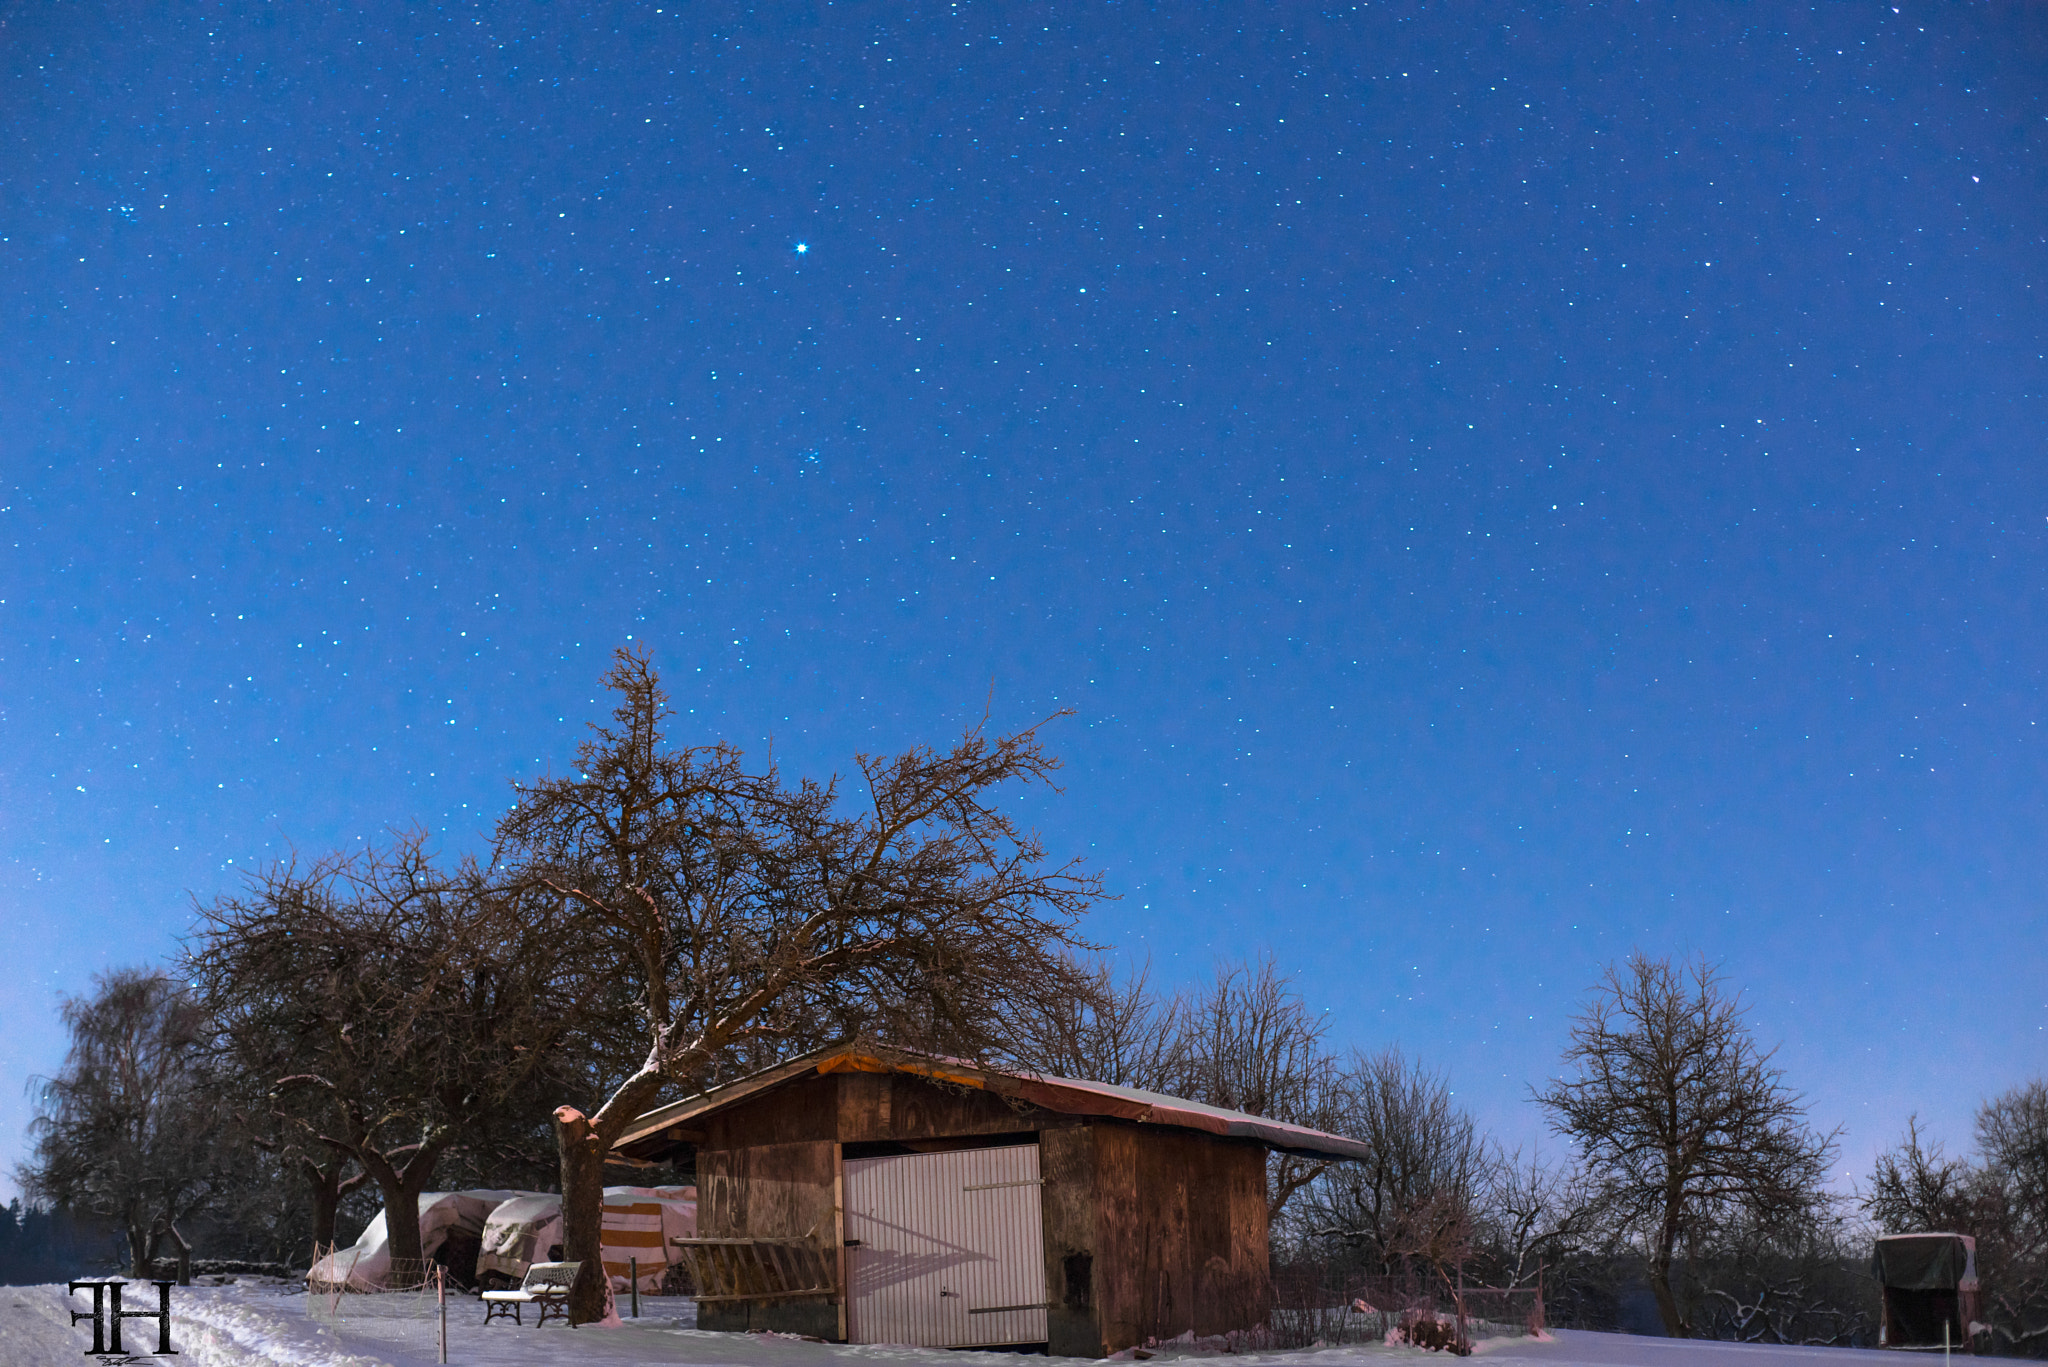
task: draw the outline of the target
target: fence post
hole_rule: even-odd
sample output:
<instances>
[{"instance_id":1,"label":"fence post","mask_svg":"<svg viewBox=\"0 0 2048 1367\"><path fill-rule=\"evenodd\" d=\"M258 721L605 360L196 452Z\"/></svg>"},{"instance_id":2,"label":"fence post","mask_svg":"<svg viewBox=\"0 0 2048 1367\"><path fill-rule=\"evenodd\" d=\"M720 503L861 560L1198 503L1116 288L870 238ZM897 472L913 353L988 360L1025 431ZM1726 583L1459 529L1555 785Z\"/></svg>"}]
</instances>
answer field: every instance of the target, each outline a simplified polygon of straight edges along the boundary
<instances>
[{"instance_id":1,"label":"fence post","mask_svg":"<svg viewBox=\"0 0 2048 1367\"><path fill-rule=\"evenodd\" d=\"M638 1283L637 1256L629 1256L629 1275L631 1283L631 1317L637 1319L640 1315L640 1304L639 1300L640 1290Z\"/></svg>"},{"instance_id":2,"label":"fence post","mask_svg":"<svg viewBox=\"0 0 2048 1367\"><path fill-rule=\"evenodd\" d=\"M175 1223L168 1225L168 1233L178 1247L178 1286L190 1286L192 1248L176 1227Z\"/></svg>"},{"instance_id":3,"label":"fence post","mask_svg":"<svg viewBox=\"0 0 2048 1367\"><path fill-rule=\"evenodd\" d=\"M1462 1260L1459 1265L1455 1294L1457 1346L1462 1350L1469 1348L1470 1339L1465 1304L1463 1278L1464 1267Z\"/></svg>"}]
</instances>

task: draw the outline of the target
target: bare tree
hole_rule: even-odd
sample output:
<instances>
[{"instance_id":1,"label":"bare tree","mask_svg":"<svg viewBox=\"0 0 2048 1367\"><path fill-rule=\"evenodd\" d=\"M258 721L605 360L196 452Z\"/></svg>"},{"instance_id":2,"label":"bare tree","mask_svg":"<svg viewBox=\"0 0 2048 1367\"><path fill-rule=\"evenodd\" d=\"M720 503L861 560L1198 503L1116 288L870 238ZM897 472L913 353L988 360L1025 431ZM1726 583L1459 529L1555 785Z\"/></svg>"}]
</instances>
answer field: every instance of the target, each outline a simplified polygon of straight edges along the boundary
<instances>
[{"instance_id":1,"label":"bare tree","mask_svg":"<svg viewBox=\"0 0 2048 1367\"><path fill-rule=\"evenodd\" d=\"M370 1175L346 1152L331 1149L313 1137L318 1132L317 1115L288 1113L294 1100L313 1100L305 1090L283 1095L272 1091L273 1076L245 1072L243 1051L219 1029L208 1028L208 1082L217 1110L232 1133L261 1159L253 1167L267 1169L283 1177L296 1177L304 1186L308 1241L323 1246L335 1242L339 1209L349 1194L370 1184Z\"/></svg>"},{"instance_id":2,"label":"bare tree","mask_svg":"<svg viewBox=\"0 0 2048 1367\"><path fill-rule=\"evenodd\" d=\"M648 656L621 649L604 681L618 699L612 720L579 749L575 774L527 785L499 827L501 859L564 900L562 928L637 996L642 1059L590 1115L571 1105L556 1110L564 1195L565 1255L586 1268L571 1294L572 1323L600 1317L606 1297L599 1256L602 1164L613 1143L668 1087L701 1090L737 1055L829 1031L863 1033L898 1029L969 1052L993 1053L1005 1000L1082 989L1067 951L1092 949L1076 937L1077 919L1100 894L1098 880L1072 863L1046 870L1044 848L991 801L1009 783L1050 782L1058 766L1032 730L991 739L976 727L949 749L857 758L865 801L855 810L833 782L785 785L773 770L751 774L730 746L670 749L663 731L673 715Z\"/></svg>"},{"instance_id":3,"label":"bare tree","mask_svg":"<svg viewBox=\"0 0 2048 1367\"><path fill-rule=\"evenodd\" d=\"M1328 1022L1310 1010L1269 954L1255 961L1220 964L1210 985L1181 994L1174 1010L1177 1043L1167 1090L1212 1105L1319 1129L1330 1129L1334 1064L1323 1048ZM1331 1166L1326 1162L1278 1152L1268 1158L1268 1219L1277 1218L1293 1197Z\"/></svg>"},{"instance_id":4,"label":"bare tree","mask_svg":"<svg viewBox=\"0 0 2048 1367\"><path fill-rule=\"evenodd\" d=\"M1867 1270L1868 1244L1830 1202L1796 1224L1738 1221L1707 1232L1686 1259L1698 1302L1697 1332L1703 1337L1755 1343L1855 1346L1875 1337L1877 1303Z\"/></svg>"},{"instance_id":5,"label":"bare tree","mask_svg":"<svg viewBox=\"0 0 2048 1367\"><path fill-rule=\"evenodd\" d=\"M1966 1231L1975 1224L1976 1174L1968 1160L1948 1157L1941 1143L1923 1144L1917 1116L1909 1117L1907 1135L1897 1147L1878 1154L1869 1187L1862 1195L1862 1208L1879 1227L1888 1232L1935 1231Z\"/></svg>"},{"instance_id":6,"label":"bare tree","mask_svg":"<svg viewBox=\"0 0 2048 1367\"><path fill-rule=\"evenodd\" d=\"M1975 1238L1985 1322L1994 1345L2002 1351L2038 1355L2048 1350L2048 1083L2037 1080L2008 1090L1981 1105L1975 1123L1976 1153L1969 1157L1948 1157L1941 1144L1924 1142L1915 1119L1900 1145L1880 1155L1863 1198L1864 1211L1886 1232L1953 1231Z\"/></svg>"},{"instance_id":7,"label":"bare tree","mask_svg":"<svg viewBox=\"0 0 2048 1367\"><path fill-rule=\"evenodd\" d=\"M1479 1244L1491 1279L1500 1286L1521 1287L1535 1283L1546 1265L1552 1267L1581 1253L1598 1240L1597 1195L1584 1170L1578 1166L1547 1163L1539 1158L1524 1160L1519 1152L1497 1155L1489 1165L1479 1203Z\"/></svg>"},{"instance_id":8,"label":"bare tree","mask_svg":"<svg viewBox=\"0 0 2048 1367\"><path fill-rule=\"evenodd\" d=\"M2036 1080L1996 1096L1979 1108L1975 1128L1981 1168L1977 1186L1980 1273L1986 1290L1991 1331L1996 1342L2009 1351L2040 1355L2048 1348L2048 1083Z\"/></svg>"},{"instance_id":9,"label":"bare tree","mask_svg":"<svg viewBox=\"0 0 2048 1367\"><path fill-rule=\"evenodd\" d=\"M1161 1092L1174 1085L1184 1045L1179 1036L1181 1005L1179 998L1157 994L1150 985L1150 962L1119 974L1107 960L1075 961L1069 968L1074 980L1086 988L1019 1005L1005 1025L1003 1052L1014 1064L1043 1073Z\"/></svg>"},{"instance_id":10,"label":"bare tree","mask_svg":"<svg viewBox=\"0 0 2048 1367\"><path fill-rule=\"evenodd\" d=\"M1255 961L1219 964L1210 985L1184 994L1177 1009L1179 1046L1175 1082L1190 1098L1256 1115L1292 1120L1322 1113L1330 1061L1323 1049L1328 1023L1310 1010L1269 954Z\"/></svg>"},{"instance_id":11,"label":"bare tree","mask_svg":"<svg viewBox=\"0 0 2048 1367\"><path fill-rule=\"evenodd\" d=\"M67 998L61 1011L72 1041L63 1068L54 1078L41 1079L33 1156L17 1175L29 1196L113 1221L126 1235L132 1277L147 1277L159 1243L174 1224L202 1208L222 1187L228 1153L200 1084L200 1049L205 1013L162 972L130 968L99 975L92 996Z\"/></svg>"},{"instance_id":12,"label":"bare tree","mask_svg":"<svg viewBox=\"0 0 2048 1367\"><path fill-rule=\"evenodd\" d=\"M415 832L399 837L390 848L330 856L303 867L283 862L257 876L247 894L200 907L201 926L182 962L211 1015L221 1056L253 1083L308 1182L318 1221L331 1233L334 1208L349 1186L342 1159L357 1163L383 1194L394 1260L422 1262L416 1203L442 1157L547 1080L589 999L578 965L548 924L548 909L491 886L471 862L444 871Z\"/></svg>"},{"instance_id":13,"label":"bare tree","mask_svg":"<svg viewBox=\"0 0 2048 1367\"><path fill-rule=\"evenodd\" d=\"M1469 1116L1456 1105L1444 1080L1391 1048L1372 1054L1354 1051L1334 1086L1333 1120L1340 1132L1371 1145L1373 1158L1334 1166L1313 1185L1306 1213L1314 1236L1339 1239L1358 1251L1368 1271L1382 1275L1425 1271L1448 1277L1471 1255L1479 1199L1492 1171L1493 1155Z\"/></svg>"},{"instance_id":14,"label":"bare tree","mask_svg":"<svg viewBox=\"0 0 2048 1367\"><path fill-rule=\"evenodd\" d=\"M2048 1237L2048 1084L2038 1079L2000 1094L1980 1107L1975 1123L1977 1145L1985 1163L2008 1194L2017 1214L2035 1240Z\"/></svg>"},{"instance_id":15,"label":"bare tree","mask_svg":"<svg viewBox=\"0 0 2048 1367\"><path fill-rule=\"evenodd\" d=\"M1610 965L1585 1010L1575 1020L1563 1059L1573 1073L1535 1094L1556 1132L1572 1140L1597 1181L1614 1227L1641 1231L1651 1287L1668 1334L1683 1338L1693 1331L1672 1290L1673 1257L1683 1239L1737 1214L1763 1226L1786 1222L1815 1208L1839 1131L1820 1136L1807 1126L1802 1102L1751 1035L1738 997L1728 992L1719 973L1701 959L1681 968L1636 953L1623 969Z\"/></svg>"}]
</instances>

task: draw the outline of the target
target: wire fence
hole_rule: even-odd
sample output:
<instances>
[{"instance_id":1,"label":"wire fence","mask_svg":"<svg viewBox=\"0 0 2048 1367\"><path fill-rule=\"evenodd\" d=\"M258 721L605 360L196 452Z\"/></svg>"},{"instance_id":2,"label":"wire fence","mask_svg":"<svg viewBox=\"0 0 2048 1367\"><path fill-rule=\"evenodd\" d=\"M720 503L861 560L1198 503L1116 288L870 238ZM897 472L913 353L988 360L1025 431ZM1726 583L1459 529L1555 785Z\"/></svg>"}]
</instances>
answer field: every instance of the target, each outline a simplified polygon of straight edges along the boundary
<instances>
[{"instance_id":1,"label":"wire fence","mask_svg":"<svg viewBox=\"0 0 2048 1367\"><path fill-rule=\"evenodd\" d=\"M310 1320L331 1328L342 1337L371 1339L446 1362L441 1340L444 1290L440 1267L431 1261L393 1260L382 1278L383 1285L367 1289L350 1283L354 1267L347 1259L335 1258L336 1248L315 1246L314 1270L327 1269L326 1276L309 1273L307 1281L307 1315Z\"/></svg>"},{"instance_id":2,"label":"wire fence","mask_svg":"<svg viewBox=\"0 0 2048 1367\"><path fill-rule=\"evenodd\" d=\"M1361 1344L1412 1345L1465 1356L1479 1340L1540 1334L1545 1327L1541 1285L1510 1288L1464 1285L1456 1277L1338 1275L1328 1266L1304 1263L1274 1269L1274 1307L1270 1324L1273 1347L1283 1349Z\"/></svg>"},{"instance_id":3,"label":"wire fence","mask_svg":"<svg viewBox=\"0 0 2048 1367\"><path fill-rule=\"evenodd\" d=\"M1546 1331L1546 1313L1540 1285L1506 1288L1466 1285L1457 1292L1460 1316L1469 1340L1540 1335Z\"/></svg>"}]
</instances>

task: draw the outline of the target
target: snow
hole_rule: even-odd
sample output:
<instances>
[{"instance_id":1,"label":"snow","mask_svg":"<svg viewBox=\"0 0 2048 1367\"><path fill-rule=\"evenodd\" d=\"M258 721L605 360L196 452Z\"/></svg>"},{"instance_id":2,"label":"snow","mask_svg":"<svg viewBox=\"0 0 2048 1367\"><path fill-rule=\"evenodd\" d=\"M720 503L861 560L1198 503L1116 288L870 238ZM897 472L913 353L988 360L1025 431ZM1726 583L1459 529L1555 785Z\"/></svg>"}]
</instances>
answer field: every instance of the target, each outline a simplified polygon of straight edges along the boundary
<instances>
[{"instance_id":1,"label":"snow","mask_svg":"<svg viewBox=\"0 0 2048 1367\"><path fill-rule=\"evenodd\" d=\"M418 1198L418 1215L423 1257L431 1258L448 1237L450 1231L456 1229L481 1237L490 1213L508 1201L542 1195L518 1190L483 1189L454 1192L424 1192ZM387 1223L388 1211L380 1209L353 1246L337 1249L314 1266L319 1280L348 1284L360 1291L383 1287L391 1264Z\"/></svg>"},{"instance_id":2,"label":"snow","mask_svg":"<svg viewBox=\"0 0 2048 1367\"><path fill-rule=\"evenodd\" d=\"M418 1211L423 1256L431 1258L455 1229L480 1238L478 1272L495 1271L518 1280L532 1262L547 1260L549 1247L561 1239L561 1196L542 1193L489 1189L420 1194ZM616 1264L615 1289L625 1290L628 1257L639 1256L643 1290L658 1290L666 1269L671 1238L695 1235L696 1188L692 1186L616 1186L603 1188L605 1236L645 1223L652 1238L647 1247L614 1247L610 1236L603 1243L606 1264ZM386 1286L391 1262L386 1209L379 1211L353 1246L338 1249L314 1265L315 1280L346 1284L362 1292ZM648 1217L626 1210L627 1204L646 1203Z\"/></svg>"},{"instance_id":3,"label":"snow","mask_svg":"<svg viewBox=\"0 0 2048 1367\"><path fill-rule=\"evenodd\" d=\"M693 1301L642 1296L642 1318L624 1320L617 1328L482 1324L482 1305L467 1296L448 1301L450 1363L462 1367L552 1367L565 1361L624 1367L1020 1367L1014 1354L871 1345L831 1345L776 1335L715 1333L696 1330ZM162 1360L164 1367L431 1367L438 1359L430 1336L421 1343L390 1343L309 1320L302 1288L279 1280L248 1277L172 1290L176 1359ZM1476 1352L1491 1367L1801 1367L1895 1367L1899 1359L1868 1350L1771 1347L1556 1331L1550 1337L1484 1340ZM89 1342L89 1324L70 1327L65 1286L0 1287L0 1367L41 1367L78 1359ZM1389 1359L1453 1361L1410 1347L1356 1347L1227 1355L1233 1367L1393 1367ZM1165 1367L1191 1359L1225 1356L1216 1346L1182 1341L1159 1346L1150 1361ZM131 1321L128 1348L154 1345L154 1321ZM78 1296L69 1306L89 1310L90 1297Z\"/></svg>"},{"instance_id":4,"label":"snow","mask_svg":"<svg viewBox=\"0 0 2048 1367\"><path fill-rule=\"evenodd\" d=\"M540 1194L504 1201L488 1214L482 1233L477 1268L479 1274L494 1271L518 1280L533 1262L547 1261L550 1247L561 1242L561 1197L556 1194ZM386 1212L380 1211L377 1220L383 1220Z\"/></svg>"}]
</instances>

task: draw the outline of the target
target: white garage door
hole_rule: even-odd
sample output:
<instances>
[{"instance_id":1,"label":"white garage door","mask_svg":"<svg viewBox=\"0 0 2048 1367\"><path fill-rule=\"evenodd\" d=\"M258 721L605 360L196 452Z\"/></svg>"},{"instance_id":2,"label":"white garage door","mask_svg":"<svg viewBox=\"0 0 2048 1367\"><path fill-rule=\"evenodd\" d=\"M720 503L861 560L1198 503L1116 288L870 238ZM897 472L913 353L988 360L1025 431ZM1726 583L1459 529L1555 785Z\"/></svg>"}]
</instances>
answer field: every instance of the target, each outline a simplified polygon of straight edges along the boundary
<instances>
[{"instance_id":1,"label":"white garage door","mask_svg":"<svg viewBox=\"0 0 2048 1367\"><path fill-rule=\"evenodd\" d=\"M1045 1342L1047 1329L1038 1146L1030 1145L850 1160L845 1163L846 1233L850 1282L849 1337L856 1342L948 1347Z\"/></svg>"}]
</instances>

